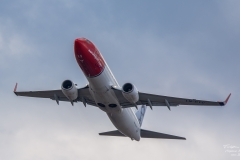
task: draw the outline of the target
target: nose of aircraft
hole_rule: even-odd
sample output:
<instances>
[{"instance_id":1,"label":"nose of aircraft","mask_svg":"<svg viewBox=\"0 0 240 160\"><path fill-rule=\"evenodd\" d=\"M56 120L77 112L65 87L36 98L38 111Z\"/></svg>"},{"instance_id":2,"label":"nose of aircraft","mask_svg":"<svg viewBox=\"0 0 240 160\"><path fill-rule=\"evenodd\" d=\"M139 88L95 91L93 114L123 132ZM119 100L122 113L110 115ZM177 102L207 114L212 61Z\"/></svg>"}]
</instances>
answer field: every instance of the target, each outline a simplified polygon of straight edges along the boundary
<instances>
[{"instance_id":1,"label":"nose of aircraft","mask_svg":"<svg viewBox=\"0 0 240 160\"><path fill-rule=\"evenodd\" d=\"M84 38L76 38L74 42L74 47L75 57L80 67L83 71L87 77L94 77L100 74L103 70L104 66L104 62L102 57L97 49L93 44L93 43L88 40Z\"/></svg>"},{"instance_id":2,"label":"nose of aircraft","mask_svg":"<svg viewBox=\"0 0 240 160\"><path fill-rule=\"evenodd\" d=\"M81 54L82 53L84 53L84 51L86 48L84 45L84 39L80 38L76 39L75 39L74 43L74 47L75 55L77 56Z\"/></svg>"}]
</instances>

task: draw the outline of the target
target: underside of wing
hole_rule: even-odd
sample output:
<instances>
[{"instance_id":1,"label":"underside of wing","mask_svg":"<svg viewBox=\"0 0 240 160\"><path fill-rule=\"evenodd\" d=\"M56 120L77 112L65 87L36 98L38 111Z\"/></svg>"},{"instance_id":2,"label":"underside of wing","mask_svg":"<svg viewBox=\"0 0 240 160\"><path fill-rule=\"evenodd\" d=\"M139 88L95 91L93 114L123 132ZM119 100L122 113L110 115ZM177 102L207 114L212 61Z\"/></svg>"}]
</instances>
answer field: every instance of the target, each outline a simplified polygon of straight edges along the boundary
<instances>
[{"instance_id":1,"label":"underside of wing","mask_svg":"<svg viewBox=\"0 0 240 160\"><path fill-rule=\"evenodd\" d=\"M18 96L32 97L39 98L47 98L58 101L66 101L70 102L68 98L64 95L61 89L57 90L53 90L39 91L17 91L17 83L14 90L14 93ZM96 104L89 91L89 87L88 86L81 88L77 89L78 95L78 97L72 102L80 102L78 101L91 105L96 106Z\"/></svg>"},{"instance_id":2,"label":"underside of wing","mask_svg":"<svg viewBox=\"0 0 240 160\"><path fill-rule=\"evenodd\" d=\"M229 95L225 101L211 101L192 99L182 98L166 96L150 94L146 93L138 92L139 96L139 100L140 101L136 102L136 105L159 106L168 106L170 110L170 106L187 105L192 105L211 106L225 106L229 99L231 95L230 93ZM125 108L130 107L135 107L135 105L127 101L124 97L121 90L117 88L112 87L116 96L117 97L120 104L122 106Z\"/></svg>"},{"instance_id":3,"label":"underside of wing","mask_svg":"<svg viewBox=\"0 0 240 160\"><path fill-rule=\"evenodd\" d=\"M148 100L149 101L151 102L153 106L160 104L163 106L167 106L167 102L170 106L185 105L194 105L211 106L224 106L227 102L231 94L229 95L225 101L211 101L201 100L193 99L181 98L165 96L149 94L147 93L143 93L139 92L139 100L140 102L145 104L147 105L149 104Z\"/></svg>"}]
</instances>

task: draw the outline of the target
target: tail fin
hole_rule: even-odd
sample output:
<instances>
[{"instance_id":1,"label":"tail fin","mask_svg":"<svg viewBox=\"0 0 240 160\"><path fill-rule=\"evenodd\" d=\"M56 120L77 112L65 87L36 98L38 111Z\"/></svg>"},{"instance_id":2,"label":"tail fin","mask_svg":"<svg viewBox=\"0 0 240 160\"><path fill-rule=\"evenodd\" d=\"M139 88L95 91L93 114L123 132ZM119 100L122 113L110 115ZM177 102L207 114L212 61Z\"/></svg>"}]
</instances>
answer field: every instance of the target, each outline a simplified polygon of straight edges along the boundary
<instances>
[{"instance_id":1,"label":"tail fin","mask_svg":"<svg viewBox=\"0 0 240 160\"><path fill-rule=\"evenodd\" d=\"M144 105L143 105L136 111L135 115L136 113L136 117L138 118L138 120L141 127L143 120L146 110L147 107Z\"/></svg>"}]
</instances>

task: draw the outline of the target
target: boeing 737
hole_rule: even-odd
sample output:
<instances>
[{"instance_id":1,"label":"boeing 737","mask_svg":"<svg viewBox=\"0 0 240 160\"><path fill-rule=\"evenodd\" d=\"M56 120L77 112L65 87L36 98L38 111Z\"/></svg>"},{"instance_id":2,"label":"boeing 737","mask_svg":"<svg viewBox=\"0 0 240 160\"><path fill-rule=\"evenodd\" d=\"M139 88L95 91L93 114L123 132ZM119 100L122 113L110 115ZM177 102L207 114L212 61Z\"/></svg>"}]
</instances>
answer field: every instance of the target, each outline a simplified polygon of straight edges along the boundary
<instances>
[{"instance_id":1,"label":"boeing 737","mask_svg":"<svg viewBox=\"0 0 240 160\"><path fill-rule=\"evenodd\" d=\"M142 138L152 138L175 139L185 140L187 138L141 129L141 127L147 106L153 109L153 106L166 106L170 111L172 106L185 105L212 106L222 106L226 105L231 94L227 97L225 101L211 101L192 99L172 97L145 93L139 91L135 85L131 83L125 83L121 88L103 57L95 45L89 40L85 38L77 38L74 42L74 50L76 61L87 79L89 84L82 88L77 88L75 84L70 80L63 81L61 85L61 89L42 91L17 91L17 82L13 92L18 96L22 96L44 98L49 98L56 101L57 105L61 101L69 102L73 105L77 102L82 102L84 106L89 105L97 107L105 112L117 130L107 132L99 133L99 135L108 136L114 136L129 137L130 139L138 141Z\"/></svg>"}]
</instances>

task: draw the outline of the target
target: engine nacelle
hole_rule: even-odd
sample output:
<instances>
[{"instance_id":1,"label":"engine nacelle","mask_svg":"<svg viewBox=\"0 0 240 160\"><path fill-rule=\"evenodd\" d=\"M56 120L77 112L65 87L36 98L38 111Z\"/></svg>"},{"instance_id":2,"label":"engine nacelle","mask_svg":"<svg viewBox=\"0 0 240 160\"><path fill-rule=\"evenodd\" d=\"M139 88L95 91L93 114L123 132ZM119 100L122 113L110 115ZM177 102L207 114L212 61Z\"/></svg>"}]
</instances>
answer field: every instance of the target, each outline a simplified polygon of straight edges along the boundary
<instances>
[{"instance_id":1,"label":"engine nacelle","mask_svg":"<svg viewBox=\"0 0 240 160\"><path fill-rule=\"evenodd\" d=\"M68 80L65 80L62 84L62 86L61 86L63 94L71 101L75 100L76 98L77 100L78 95L78 91L75 85L72 81Z\"/></svg>"},{"instance_id":2,"label":"engine nacelle","mask_svg":"<svg viewBox=\"0 0 240 160\"><path fill-rule=\"evenodd\" d=\"M139 94L137 89L133 84L129 83L125 83L122 88L122 93L125 98L131 103L135 104L139 99Z\"/></svg>"}]
</instances>

